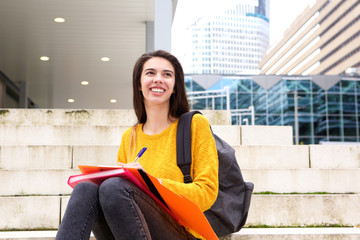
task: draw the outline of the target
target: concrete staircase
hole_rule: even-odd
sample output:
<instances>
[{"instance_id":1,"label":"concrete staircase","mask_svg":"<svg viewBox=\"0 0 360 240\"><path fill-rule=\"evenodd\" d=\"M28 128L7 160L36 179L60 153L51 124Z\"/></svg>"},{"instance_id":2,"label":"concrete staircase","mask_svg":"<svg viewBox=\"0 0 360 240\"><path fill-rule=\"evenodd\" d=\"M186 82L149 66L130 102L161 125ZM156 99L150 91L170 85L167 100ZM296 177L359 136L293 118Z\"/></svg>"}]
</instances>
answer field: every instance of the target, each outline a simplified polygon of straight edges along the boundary
<instances>
[{"instance_id":1,"label":"concrete staircase","mask_svg":"<svg viewBox=\"0 0 360 240\"><path fill-rule=\"evenodd\" d=\"M341 145L337 146L321 145L292 145L292 127L258 126L231 126L228 114L224 111L202 111L213 126L214 132L224 139L235 148L238 160L245 180L253 182L255 187L246 228L222 239L360 239L360 211L360 146ZM0 239L53 239L63 214L72 189L67 184L68 177L78 173L77 164L115 164L122 133L130 126L135 123L136 119L132 110L84 110L40 109L34 110L0 109Z\"/></svg>"}]
</instances>

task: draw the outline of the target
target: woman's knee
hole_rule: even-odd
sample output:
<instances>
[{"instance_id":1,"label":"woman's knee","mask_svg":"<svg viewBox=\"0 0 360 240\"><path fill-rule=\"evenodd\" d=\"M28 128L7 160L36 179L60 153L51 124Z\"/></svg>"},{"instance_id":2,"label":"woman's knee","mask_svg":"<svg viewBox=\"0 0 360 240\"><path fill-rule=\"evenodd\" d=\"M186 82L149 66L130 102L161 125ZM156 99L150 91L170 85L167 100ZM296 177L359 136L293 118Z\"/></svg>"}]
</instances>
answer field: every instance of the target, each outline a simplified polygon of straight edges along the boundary
<instances>
[{"instance_id":1,"label":"woman's knee","mask_svg":"<svg viewBox=\"0 0 360 240\"><path fill-rule=\"evenodd\" d=\"M72 195L79 195L85 197L90 197L90 198L94 197L98 197L98 192L99 188L96 184L88 182L83 182L79 183L74 187Z\"/></svg>"},{"instance_id":2,"label":"woman's knee","mask_svg":"<svg viewBox=\"0 0 360 240\"><path fill-rule=\"evenodd\" d=\"M129 195L131 191L131 185L128 181L123 179L119 177L113 177L115 178L110 178L104 181L100 186L99 190L99 194L100 204L101 204L103 208L105 205L118 204L123 199L128 199Z\"/></svg>"},{"instance_id":3,"label":"woman's knee","mask_svg":"<svg viewBox=\"0 0 360 240\"><path fill-rule=\"evenodd\" d=\"M106 180L100 185L99 190L99 194L102 195L108 196L117 193L125 191L125 192L129 190L129 182L119 177L114 177Z\"/></svg>"}]
</instances>

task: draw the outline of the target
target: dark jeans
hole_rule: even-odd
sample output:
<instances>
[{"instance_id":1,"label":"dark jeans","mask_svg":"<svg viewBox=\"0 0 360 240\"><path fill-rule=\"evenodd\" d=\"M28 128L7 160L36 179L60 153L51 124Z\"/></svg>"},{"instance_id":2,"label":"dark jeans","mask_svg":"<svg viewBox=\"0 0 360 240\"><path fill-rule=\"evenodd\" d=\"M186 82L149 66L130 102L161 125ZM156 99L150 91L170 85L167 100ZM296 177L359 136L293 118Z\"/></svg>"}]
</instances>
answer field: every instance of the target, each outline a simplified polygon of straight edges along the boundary
<instances>
[{"instance_id":1,"label":"dark jeans","mask_svg":"<svg viewBox=\"0 0 360 240\"><path fill-rule=\"evenodd\" d=\"M164 239L169 239L174 240L179 239L195 239L191 234L186 231L184 227L180 226L168 213L147 195L137 187L126 180L117 177L108 179L102 183L100 187L92 183L79 183L74 189L69 201L66 211L59 228L56 238L58 240L78 240L89 239L92 230L97 240L125 239L130 240L153 239L159 240Z\"/></svg>"}]
</instances>

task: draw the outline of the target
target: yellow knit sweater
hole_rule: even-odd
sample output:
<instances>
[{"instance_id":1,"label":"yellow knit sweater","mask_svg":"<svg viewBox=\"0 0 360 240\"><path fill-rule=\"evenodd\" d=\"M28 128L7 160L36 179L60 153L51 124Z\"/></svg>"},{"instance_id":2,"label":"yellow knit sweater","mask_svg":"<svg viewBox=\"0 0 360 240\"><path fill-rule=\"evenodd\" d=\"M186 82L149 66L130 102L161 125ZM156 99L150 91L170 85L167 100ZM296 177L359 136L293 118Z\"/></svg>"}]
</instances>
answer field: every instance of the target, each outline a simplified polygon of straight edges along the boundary
<instances>
[{"instance_id":1,"label":"yellow knit sweater","mask_svg":"<svg viewBox=\"0 0 360 240\"><path fill-rule=\"evenodd\" d=\"M208 120L200 114L196 114L193 118L191 127L192 137L191 150L192 148L192 158L191 175L193 182L189 184L185 184L183 180L183 174L177 165L176 154L176 136L178 120L173 123L160 134L150 135L145 134L142 130L143 123L136 126L136 148L135 153L138 153L143 147L147 147L146 151L139 160L145 171L154 176L161 179L164 186L179 194L184 196L198 204L201 210L205 211L211 207L215 201L218 193L218 161L215 141L211 133ZM133 162L135 156L129 156L129 148L132 129L130 128L124 132L118 154L118 162L128 163ZM192 230L188 229L196 238L202 238Z\"/></svg>"}]
</instances>

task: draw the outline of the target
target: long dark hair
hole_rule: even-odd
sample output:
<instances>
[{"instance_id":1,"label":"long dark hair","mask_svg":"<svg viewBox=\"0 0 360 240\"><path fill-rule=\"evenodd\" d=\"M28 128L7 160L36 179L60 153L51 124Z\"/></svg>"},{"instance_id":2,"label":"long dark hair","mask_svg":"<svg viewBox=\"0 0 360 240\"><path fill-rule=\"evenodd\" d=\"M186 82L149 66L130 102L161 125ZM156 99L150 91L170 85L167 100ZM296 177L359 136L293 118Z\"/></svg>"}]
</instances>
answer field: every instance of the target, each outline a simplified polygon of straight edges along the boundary
<instances>
[{"instance_id":1,"label":"long dark hair","mask_svg":"<svg viewBox=\"0 0 360 240\"><path fill-rule=\"evenodd\" d=\"M147 119L144 102L144 98L141 91L139 90L141 85L141 76L145 62L154 57L159 57L163 58L167 60L171 63L174 68L175 72L175 78L174 93L170 96L169 117L173 117L178 118L184 113L189 111L189 106L186 93L184 79L184 74L183 69L180 63L177 58L168 52L163 50L159 50L157 51L151 52L144 54L139 58L135 64L133 71L133 106L139 123L145 123Z\"/></svg>"}]
</instances>

